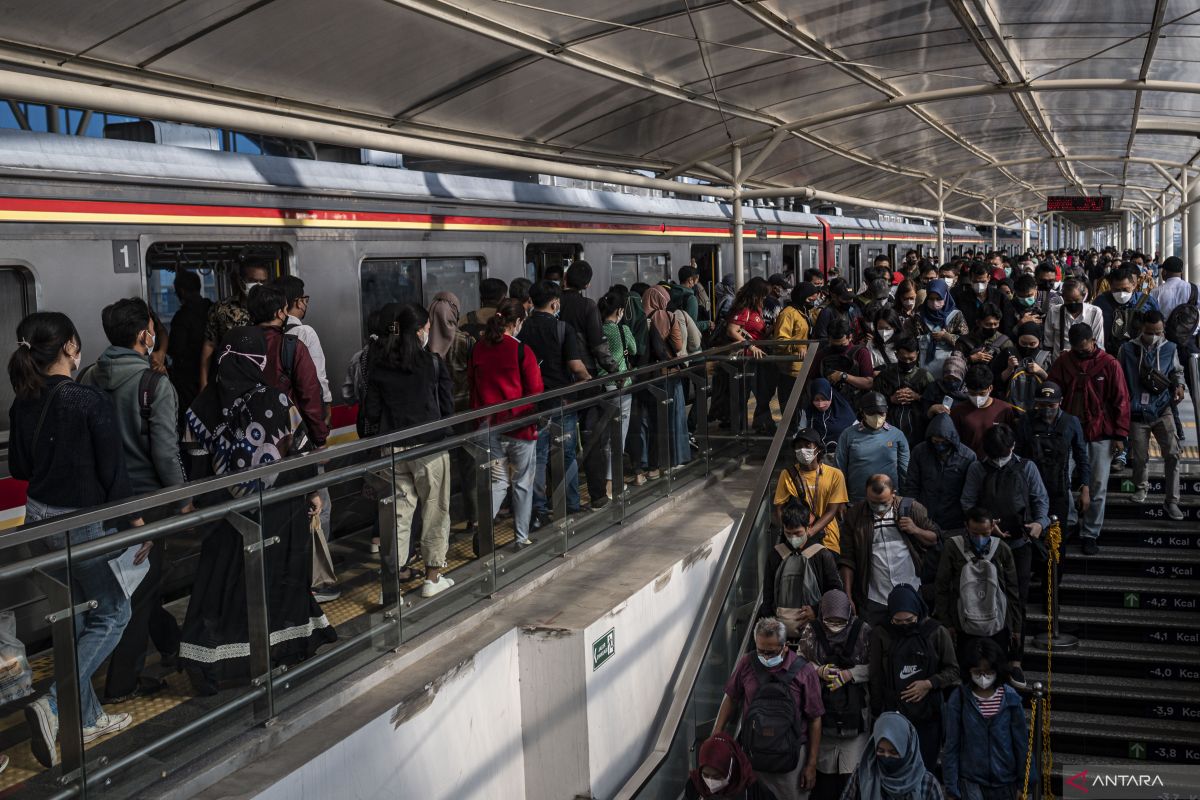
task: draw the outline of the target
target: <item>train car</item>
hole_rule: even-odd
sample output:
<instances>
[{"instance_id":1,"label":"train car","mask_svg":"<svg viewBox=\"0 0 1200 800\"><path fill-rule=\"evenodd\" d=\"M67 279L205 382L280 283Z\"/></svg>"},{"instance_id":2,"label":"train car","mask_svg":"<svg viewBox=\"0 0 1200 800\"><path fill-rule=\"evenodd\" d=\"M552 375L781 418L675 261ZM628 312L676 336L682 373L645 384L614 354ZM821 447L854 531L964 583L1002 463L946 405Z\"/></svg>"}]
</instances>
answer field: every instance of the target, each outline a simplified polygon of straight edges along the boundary
<instances>
[{"instance_id":1,"label":"train car","mask_svg":"<svg viewBox=\"0 0 1200 800\"><path fill-rule=\"evenodd\" d=\"M242 259L268 260L282 273L301 276L312 299L308 320L321 334L335 397L335 436L352 437L353 410L337 396L346 363L363 342L366 313L390 301L428 302L437 291L454 291L464 312L478 306L478 282L485 277L538 279L547 268L586 258L597 272L589 293L596 297L614 283L654 282L674 276L693 256L716 277L732 263L729 205L688 200L656 198L386 168L211 151L120 141L8 131L0 133L0 302L4 328L12 332L22 315L37 309L58 309L70 315L82 332L85 363L98 356L105 344L98 316L102 306L120 297L142 296L168 325L178 306L171 287L177 269L197 270L209 299L219 300L231 292L230 273ZM863 268L879 253L898 258L911 247L927 253L936 246L936 231L927 226L746 207L744 249L748 276L815 267L845 275L857 287ZM23 515L24 487L0 472L0 526L18 525ZM949 228L947 249L983 246L985 238L973 228ZM11 404L11 388L1 381L0 406Z\"/></svg>"}]
</instances>

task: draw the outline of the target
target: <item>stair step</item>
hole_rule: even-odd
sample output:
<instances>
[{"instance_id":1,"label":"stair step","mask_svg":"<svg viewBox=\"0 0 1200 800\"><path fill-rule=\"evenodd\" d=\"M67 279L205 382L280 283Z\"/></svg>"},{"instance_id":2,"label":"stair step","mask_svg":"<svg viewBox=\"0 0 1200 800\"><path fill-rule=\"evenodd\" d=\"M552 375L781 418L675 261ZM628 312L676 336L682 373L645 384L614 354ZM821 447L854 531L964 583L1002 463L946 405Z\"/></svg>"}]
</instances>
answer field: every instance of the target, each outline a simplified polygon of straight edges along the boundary
<instances>
[{"instance_id":1,"label":"stair step","mask_svg":"<svg viewBox=\"0 0 1200 800\"><path fill-rule=\"evenodd\" d=\"M1166 721L1200 721L1200 684L1158 680L1136 680L1125 677L1068 674L1055 671L1052 688L1052 706L1057 711L1088 713L1101 713ZM1030 671L1025 674L1028 680L1047 683L1046 673Z\"/></svg>"},{"instance_id":2,"label":"stair step","mask_svg":"<svg viewBox=\"0 0 1200 800\"><path fill-rule=\"evenodd\" d=\"M1134 503L1130 494L1116 494L1107 496L1105 510L1105 519L1142 519L1160 521L1175 521L1166 516L1164 508L1165 496L1161 494L1149 494L1145 504ZM1193 495L1181 495L1179 505L1184 517L1183 521L1191 521L1200 520L1200 497Z\"/></svg>"},{"instance_id":3,"label":"stair step","mask_svg":"<svg viewBox=\"0 0 1200 800\"><path fill-rule=\"evenodd\" d=\"M1136 608L1171 611L1194 611L1200 607L1200 581L1183 579L1159 579L1069 574L1063 577L1059 589L1060 602L1066 605L1097 607Z\"/></svg>"},{"instance_id":4,"label":"stair step","mask_svg":"<svg viewBox=\"0 0 1200 800\"><path fill-rule=\"evenodd\" d=\"M1163 680L1175 683L1200 683L1200 648L1097 640L1084 640L1074 649L1054 648L1052 656L1055 675L1067 672L1092 676L1105 676L1122 677L1132 680ZM1044 669L1046 649L1028 638L1025 650L1025 664L1031 669Z\"/></svg>"},{"instance_id":5,"label":"stair step","mask_svg":"<svg viewBox=\"0 0 1200 800\"><path fill-rule=\"evenodd\" d=\"M1070 574L1129 576L1155 578L1186 579L1200 578L1200 547L1192 549L1163 549L1143 547L1108 546L1101 536L1100 550L1096 555L1084 556L1078 544L1067 545L1065 571Z\"/></svg>"},{"instance_id":6,"label":"stair step","mask_svg":"<svg viewBox=\"0 0 1200 800\"><path fill-rule=\"evenodd\" d=\"M1136 489L1131 472L1124 472L1114 475L1110 475L1109 484L1109 498L1122 494L1132 494ZM1181 474L1180 479L1180 490L1182 496L1200 496L1200 476ZM1148 492L1160 495L1165 493L1165 476L1161 470L1152 470L1148 478Z\"/></svg>"},{"instance_id":7,"label":"stair step","mask_svg":"<svg viewBox=\"0 0 1200 800\"><path fill-rule=\"evenodd\" d=\"M1085 606L1061 605L1060 610L1060 623L1074 627L1073 634L1084 640L1099 639L1160 644L1194 646L1200 643L1200 615L1190 612L1119 608L1090 608ZM1046 615L1041 611L1030 607L1026 616L1026 634L1035 634L1046 630Z\"/></svg>"},{"instance_id":8,"label":"stair step","mask_svg":"<svg viewBox=\"0 0 1200 800\"><path fill-rule=\"evenodd\" d=\"M1069 752L1081 755L1124 758L1167 763L1200 763L1200 723L1131 718L1106 714L1053 711L1051 717L1051 741L1055 752Z\"/></svg>"},{"instance_id":9,"label":"stair step","mask_svg":"<svg viewBox=\"0 0 1200 800\"><path fill-rule=\"evenodd\" d=\"M1147 525L1143 519L1131 519L1111 518L1107 513L1101 537L1102 543L1117 546L1140 547L1151 547L1157 550L1166 549L1200 549L1200 527L1193 521L1156 520L1153 525Z\"/></svg>"}]
</instances>

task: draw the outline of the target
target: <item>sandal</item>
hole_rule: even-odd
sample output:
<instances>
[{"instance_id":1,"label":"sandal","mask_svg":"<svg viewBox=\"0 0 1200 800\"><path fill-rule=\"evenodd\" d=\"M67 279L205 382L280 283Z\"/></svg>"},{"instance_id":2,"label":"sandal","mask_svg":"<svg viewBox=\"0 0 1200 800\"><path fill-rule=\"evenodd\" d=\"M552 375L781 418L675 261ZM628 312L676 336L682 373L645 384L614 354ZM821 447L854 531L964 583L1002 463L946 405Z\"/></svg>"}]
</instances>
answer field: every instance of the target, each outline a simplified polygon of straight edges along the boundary
<instances>
[{"instance_id":1,"label":"sandal","mask_svg":"<svg viewBox=\"0 0 1200 800\"><path fill-rule=\"evenodd\" d=\"M398 581L405 582L416 579L425 579L425 573L423 570L413 567L406 567L397 574Z\"/></svg>"}]
</instances>

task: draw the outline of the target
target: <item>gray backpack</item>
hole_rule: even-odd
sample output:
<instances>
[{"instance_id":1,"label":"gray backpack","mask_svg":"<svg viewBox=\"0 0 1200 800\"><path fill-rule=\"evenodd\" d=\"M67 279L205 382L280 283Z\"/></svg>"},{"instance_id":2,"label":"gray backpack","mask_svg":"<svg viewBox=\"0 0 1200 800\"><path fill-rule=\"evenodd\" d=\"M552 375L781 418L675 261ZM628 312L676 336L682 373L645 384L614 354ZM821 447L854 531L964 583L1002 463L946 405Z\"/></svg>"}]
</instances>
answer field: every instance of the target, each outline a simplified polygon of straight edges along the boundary
<instances>
[{"instance_id":1,"label":"gray backpack","mask_svg":"<svg viewBox=\"0 0 1200 800\"><path fill-rule=\"evenodd\" d=\"M775 576L776 617L786 626L788 638L798 638L801 626L799 615L802 607L819 605L822 594L814 566L809 561L824 547L820 542L809 546L799 553L795 553L784 543L776 544L776 550L784 559Z\"/></svg>"},{"instance_id":2,"label":"gray backpack","mask_svg":"<svg viewBox=\"0 0 1200 800\"><path fill-rule=\"evenodd\" d=\"M1000 545L999 540L993 537L986 555L979 556L969 549L964 536L953 539L967 561L960 572L958 610L962 633L975 636L992 636L1004 627L1007 609L1007 599L999 584L998 573L993 557Z\"/></svg>"}]
</instances>

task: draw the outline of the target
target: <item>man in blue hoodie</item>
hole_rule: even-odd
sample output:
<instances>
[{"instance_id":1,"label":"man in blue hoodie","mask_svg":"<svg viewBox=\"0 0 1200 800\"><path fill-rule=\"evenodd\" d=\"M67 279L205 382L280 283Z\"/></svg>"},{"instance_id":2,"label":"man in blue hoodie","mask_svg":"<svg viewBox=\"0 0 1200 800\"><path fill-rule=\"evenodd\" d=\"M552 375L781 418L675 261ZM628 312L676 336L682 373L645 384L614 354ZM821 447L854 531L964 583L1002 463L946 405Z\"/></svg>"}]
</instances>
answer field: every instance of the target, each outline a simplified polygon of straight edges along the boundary
<instances>
[{"instance_id":1,"label":"man in blue hoodie","mask_svg":"<svg viewBox=\"0 0 1200 800\"><path fill-rule=\"evenodd\" d=\"M80 373L79 382L105 391L113 402L132 490L137 495L183 484L185 480L181 463L177 430L178 401L175 387L162 376L151 371L149 357L155 346L154 326L146 302L138 297L118 301L102 309L102 326L110 343L95 364ZM108 704L159 691L166 685L159 680L141 680L148 640L152 636L157 650L169 656L178 651L180 633L176 621L161 605L161 582L164 558L163 541L148 547L149 570L131 597L131 619L110 659L103 703ZM148 522L168 516L175 510L159 506L141 515ZM189 502L181 503L181 513L192 510ZM143 387L147 393L148 409L144 408L142 398Z\"/></svg>"},{"instance_id":2,"label":"man in blue hoodie","mask_svg":"<svg viewBox=\"0 0 1200 800\"><path fill-rule=\"evenodd\" d=\"M925 506L933 520L947 533L958 532L964 528L963 511L960 500L970 465L977 460L974 451L962 444L958 434L948 414L937 414L931 420L926 431L926 439L915 446L912 452L907 473L903 485L902 494L913 498Z\"/></svg>"}]
</instances>

